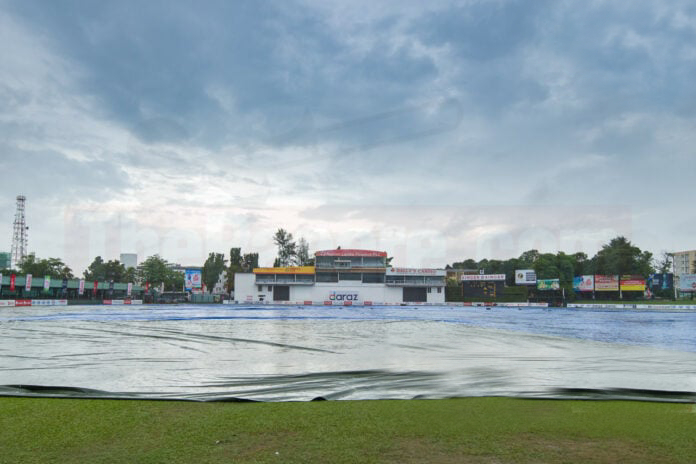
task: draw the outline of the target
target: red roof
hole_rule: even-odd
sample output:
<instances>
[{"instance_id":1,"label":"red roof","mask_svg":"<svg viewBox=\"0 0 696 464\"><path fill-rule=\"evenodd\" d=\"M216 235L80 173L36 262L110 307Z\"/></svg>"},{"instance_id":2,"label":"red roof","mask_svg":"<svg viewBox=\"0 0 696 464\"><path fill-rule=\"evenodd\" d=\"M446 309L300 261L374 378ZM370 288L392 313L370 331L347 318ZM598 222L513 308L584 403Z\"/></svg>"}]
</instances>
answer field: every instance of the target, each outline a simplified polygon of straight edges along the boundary
<instances>
[{"instance_id":1,"label":"red roof","mask_svg":"<svg viewBox=\"0 0 696 464\"><path fill-rule=\"evenodd\" d=\"M332 250L317 251L314 256L347 257L387 257L387 253L383 251L368 250L352 249L338 249Z\"/></svg>"}]
</instances>

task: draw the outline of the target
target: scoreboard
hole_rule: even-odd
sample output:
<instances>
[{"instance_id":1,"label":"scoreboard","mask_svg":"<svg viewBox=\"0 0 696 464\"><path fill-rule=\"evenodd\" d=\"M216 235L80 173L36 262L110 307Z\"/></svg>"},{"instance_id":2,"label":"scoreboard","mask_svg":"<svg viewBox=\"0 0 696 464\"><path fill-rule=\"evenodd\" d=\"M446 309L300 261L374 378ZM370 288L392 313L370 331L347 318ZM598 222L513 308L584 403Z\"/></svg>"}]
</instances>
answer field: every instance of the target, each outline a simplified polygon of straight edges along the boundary
<instances>
[{"instance_id":1,"label":"scoreboard","mask_svg":"<svg viewBox=\"0 0 696 464\"><path fill-rule=\"evenodd\" d=\"M462 297L478 298L486 298L495 299L504 292L504 281L462 281Z\"/></svg>"}]
</instances>

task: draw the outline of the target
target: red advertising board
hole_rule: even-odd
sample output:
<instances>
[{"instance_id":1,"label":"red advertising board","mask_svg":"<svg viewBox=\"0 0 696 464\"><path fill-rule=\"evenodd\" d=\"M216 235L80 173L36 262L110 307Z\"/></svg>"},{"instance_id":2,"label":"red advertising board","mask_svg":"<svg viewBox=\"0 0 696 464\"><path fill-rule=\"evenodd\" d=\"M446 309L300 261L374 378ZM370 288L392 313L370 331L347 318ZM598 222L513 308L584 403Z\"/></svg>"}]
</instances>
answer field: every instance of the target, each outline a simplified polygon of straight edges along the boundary
<instances>
[{"instance_id":1,"label":"red advertising board","mask_svg":"<svg viewBox=\"0 0 696 464\"><path fill-rule=\"evenodd\" d=\"M15 300L15 306L31 306L31 300L29 299L17 299L19 300Z\"/></svg>"},{"instance_id":2,"label":"red advertising board","mask_svg":"<svg viewBox=\"0 0 696 464\"><path fill-rule=\"evenodd\" d=\"M96 294L98 287L98 281L94 281L93 287L93 291L95 295Z\"/></svg>"},{"instance_id":3,"label":"red advertising board","mask_svg":"<svg viewBox=\"0 0 696 464\"><path fill-rule=\"evenodd\" d=\"M382 251L365 250L353 249L339 249L335 250L316 251L315 256L323 256L346 257L387 257L387 253Z\"/></svg>"},{"instance_id":4,"label":"red advertising board","mask_svg":"<svg viewBox=\"0 0 696 464\"><path fill-rule=\"evenodd\" d=\"M619 275L595 275L595 291L619 291Z\"/></svg>"},{"instance_id":5,"label":"red advertising board","mask_svg":"<svg viewBox=\"0 0 696 464\"><path fill-rule=\"evenodd\" d=\"M10 279L10 291L14 292L15 291L16 275L17 274L11 274Z\"/></svg>"}]
</instances>

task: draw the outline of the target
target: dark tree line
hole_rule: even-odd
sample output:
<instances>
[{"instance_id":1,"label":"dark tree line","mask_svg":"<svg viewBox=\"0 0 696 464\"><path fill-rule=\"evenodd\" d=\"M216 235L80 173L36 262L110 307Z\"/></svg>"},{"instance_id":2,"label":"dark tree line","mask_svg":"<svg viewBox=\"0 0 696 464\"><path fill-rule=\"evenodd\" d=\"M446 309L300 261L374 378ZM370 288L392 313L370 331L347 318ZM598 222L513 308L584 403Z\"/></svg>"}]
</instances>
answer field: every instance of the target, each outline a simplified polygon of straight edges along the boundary
<instances>
[{"instance_id":1,"label":"dark tree line","mask_svg":"<svg viewBox=\"0 0 696 464\"><path fill-rule=\"evenodd\" d=\"M624 237L620 236L613 239L600 250L591 259L584 253L567 254L563 252L554 253L541 253L537 250L530 250L523 253L517 258L513 258L506 260L493 260L483 259L479 261L469 259L448 265L447 269L465 269L475 271L483 271L488 274L506 274L506 285L514 285L516 269L534 269L539 279L550 279L559 278L562 285L567 286L572 285L573 277L582 275L597 274L640 275L647 278L649 274L654 273L653 255L650 251L642 251ZM666 256L657 264L661 271L668 272L671 265Z\"/></svg>"}]
</instances>

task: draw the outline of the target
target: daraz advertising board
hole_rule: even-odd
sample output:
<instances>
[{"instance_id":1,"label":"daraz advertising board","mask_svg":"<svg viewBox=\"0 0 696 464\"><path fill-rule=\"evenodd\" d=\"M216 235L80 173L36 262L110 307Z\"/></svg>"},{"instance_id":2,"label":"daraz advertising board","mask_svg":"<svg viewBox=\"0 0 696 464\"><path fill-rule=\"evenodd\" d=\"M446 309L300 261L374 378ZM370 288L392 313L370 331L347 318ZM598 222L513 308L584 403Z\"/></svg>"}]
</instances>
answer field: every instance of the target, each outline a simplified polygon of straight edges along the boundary
<instances>
[{"instance_id":1,"label":"daraz advertising board","mask_svg":"<svg viewBox=\"0 0 696 464\"><path fill-rule=\"evenodd\" d=\"M194 269L185 269L185 289L187 290L198 289L202 288L202 271Z\"/></svg>"},{"instance_id":2,"label":"daraz advertising board","mask_svg":"<svg viewBox=\"0 0 696 464\"><path fill-rule=\"evenodd\" d=\"M680 292L685 292L692 293L696 292L696 274L682 274L679 278L679 286L678 288Z\"/></svg>"},{"instance_id":3,"label":"daraz advertising board","mask_svg":"<svg viewBox=\"0 0 696 464\"><path fill-rule=\"evenodd\" d=\"M589 292L594 291L594 275L585 275L581 276L574 277L573 284L573 290L579 292Z\"/></svg>"}]
</instances>

